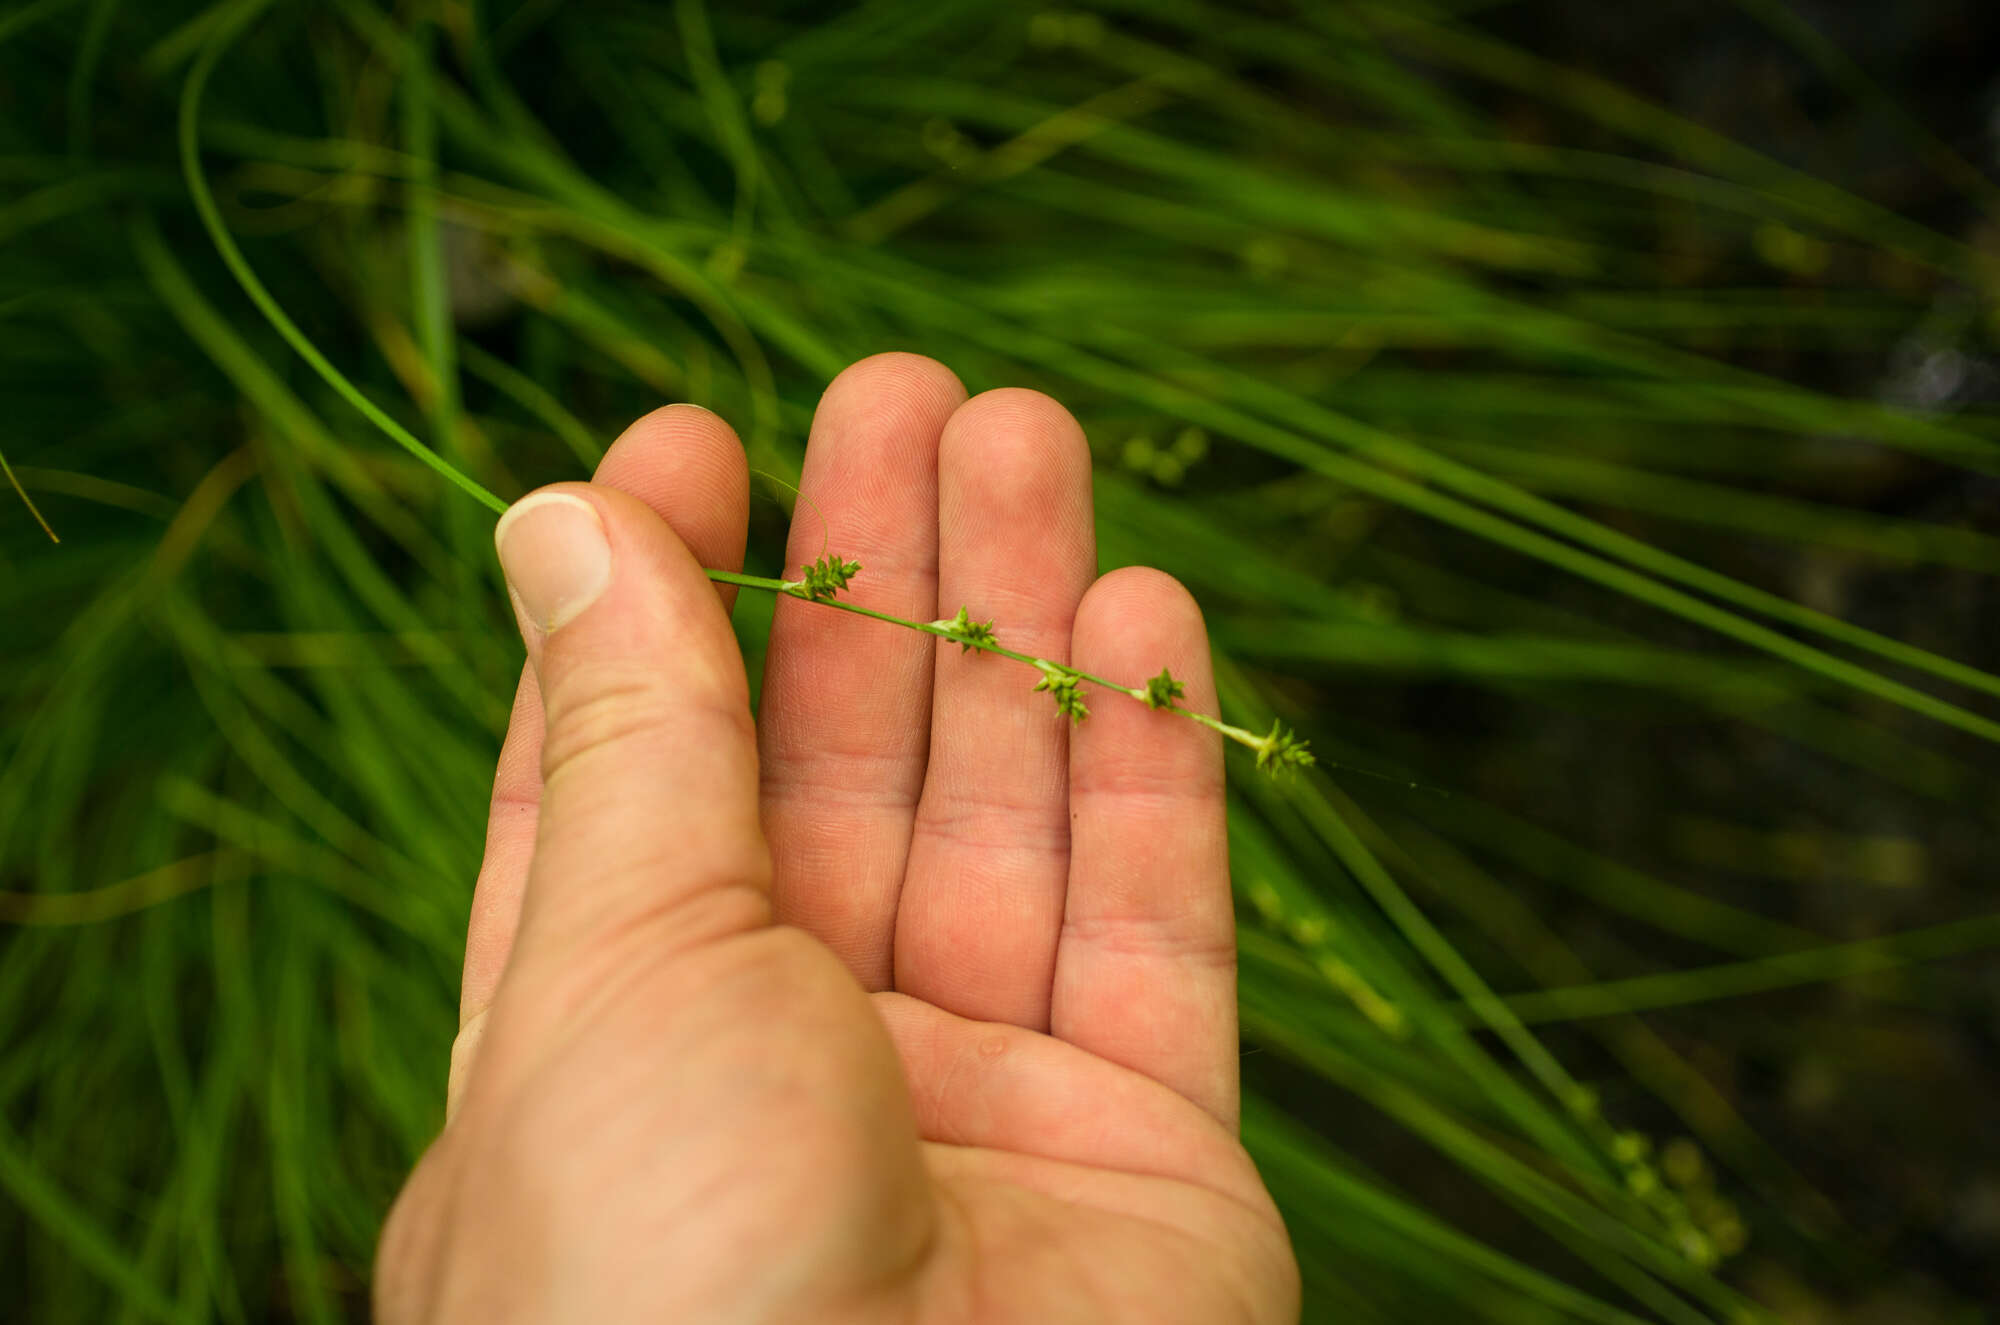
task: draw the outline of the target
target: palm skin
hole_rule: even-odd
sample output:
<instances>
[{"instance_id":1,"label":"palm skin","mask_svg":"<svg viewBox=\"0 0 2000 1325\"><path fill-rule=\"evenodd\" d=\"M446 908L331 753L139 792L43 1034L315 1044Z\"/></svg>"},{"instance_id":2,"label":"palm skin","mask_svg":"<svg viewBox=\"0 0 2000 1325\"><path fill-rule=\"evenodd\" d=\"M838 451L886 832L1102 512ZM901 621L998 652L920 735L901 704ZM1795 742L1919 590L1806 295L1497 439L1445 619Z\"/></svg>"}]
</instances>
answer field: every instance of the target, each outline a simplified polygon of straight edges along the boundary
<instances>
[{"instance_id":1,"label":"palm skin","mask_svg":"<svg viewBox=\"0 0 2000 1325\"><path fill-rule=\"evenodd\" d=\"M1071 732L1015 665L788 599L778 603L757 729L724 609L698 567L740 565L748 496L740 445L715 416L679 406L642 419L610 452L593 483L562 489L588 502L612 549L602 596L551 632L530 608L534 574L505 554L530 655L501 764L468 945L463 1028L453 1056L449 1124L408 1182L384 1232L375 1293L383 1321L1282 1321L1297 1316L1297 1276L1281 1221L1237 1138L1233 949L1216 737L1112 696ZM1169 665L1196 707L1215 705L1200 617L1182 589L1154 571L1095 576L1087 455L1073 421L1045 396L995 391L969 401L946 369L916 356L884 355L853 366L830 387L815 419L802 485L841 553L863 563L852 600L914 619L945 618L966 602L1013 646L1135 681ZM801 520L789 564L817 556L820 529Z\"/></svg>"}]
</instances>

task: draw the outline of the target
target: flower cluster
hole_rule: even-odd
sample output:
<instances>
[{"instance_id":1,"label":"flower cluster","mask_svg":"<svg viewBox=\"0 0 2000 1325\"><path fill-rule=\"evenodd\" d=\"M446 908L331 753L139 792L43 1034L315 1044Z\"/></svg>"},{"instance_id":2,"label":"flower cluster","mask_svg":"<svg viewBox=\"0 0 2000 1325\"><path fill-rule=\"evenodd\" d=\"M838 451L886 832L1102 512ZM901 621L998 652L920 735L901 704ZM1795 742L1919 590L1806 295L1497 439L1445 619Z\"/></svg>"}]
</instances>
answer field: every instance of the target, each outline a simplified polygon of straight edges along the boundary
<instances>
[{"instance_id":1,"label":"flower cluster","mask_svg":"<svg viewBox=\"0 0 2000 1325\"><path fill-rule=\"evenodd\" d=\"M1071 719L1072 723L1079 724L1088 716L1089 711L1081 692L1081 676L1074 671L1044 660L1037 660L1036 664L1043 673L1042 679L1032 688L1036 692L1048 691L1052 695L1059 713Z\"/></svg>"},{"instance_id":2,"label":"flower cluster","mask_svg":"<svg viewBox=\"0 0 2000 1325\"><path fill-rule=\"evenodd\" d=\"M799 584L808 596L817 601L829 601L846 588L852 577L862 569L858 562L844 561L837 556L823 555L820 559L804 567Z\"/></svg>"},{"instance_id":3,"label":"flower cluster","mask_svg":"<svg viewBox=\"0 0 2000 1325\"><path fill-rule=\"evenodd\" d=\"M1272 773L1294 773L1300 769L1312 766L1315 761L1306 743L1274 719L1271 730L1257 747L1256 765L1260 770Z\"/></svg>"},{"instance_id":4,"label":"flower cluster","mask_svg":"<svg viewBox=\"0 0 2000 1325\"><path fill-rule=\"evenodd\" d=\"M932 623L943 631L944 637L959 644L964 652L979 650L990 650L996 647L995 621L991 620L982 623L971 620L967 606L961 606L954 618Z\"/></svg>"},{"instance_id":5,"label":"flower cluster","mask_svg":"<svg viewBox=\"0 0 2000 1325\"><path fill-rule=\"evenodd\" d=\"M1134 695L1155 710L1173 707L1174 701L1184 696L1185 688L1183 683L1173 678L1169 669L1164 668L1160 674L1148 680L1143 691L1134 690Z\"/></svg>"}]
</instances>

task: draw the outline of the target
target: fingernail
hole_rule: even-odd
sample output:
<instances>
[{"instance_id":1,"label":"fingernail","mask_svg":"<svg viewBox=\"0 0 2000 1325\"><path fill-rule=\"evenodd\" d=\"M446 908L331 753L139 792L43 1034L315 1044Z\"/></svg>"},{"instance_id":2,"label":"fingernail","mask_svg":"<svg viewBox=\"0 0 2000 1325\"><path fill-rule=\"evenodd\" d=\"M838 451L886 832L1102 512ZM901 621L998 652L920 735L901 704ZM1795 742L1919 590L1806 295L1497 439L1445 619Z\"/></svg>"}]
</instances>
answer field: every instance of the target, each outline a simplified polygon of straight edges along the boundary
<instances>
[{"instance_id":1,"label":"fingernail","mask_svg":"<svg viewBox=\"0 0 2000 1325\"><path fill-rule=\"evenodd\" d=\"M501 517L495 531L496 545L505 576L525 615L544 632L552 632L579 615L600 596L610 580L611 553L606 532L592 504L569 493L545 492L533 494L512 505Z\"/></svg>"}]
</instances>

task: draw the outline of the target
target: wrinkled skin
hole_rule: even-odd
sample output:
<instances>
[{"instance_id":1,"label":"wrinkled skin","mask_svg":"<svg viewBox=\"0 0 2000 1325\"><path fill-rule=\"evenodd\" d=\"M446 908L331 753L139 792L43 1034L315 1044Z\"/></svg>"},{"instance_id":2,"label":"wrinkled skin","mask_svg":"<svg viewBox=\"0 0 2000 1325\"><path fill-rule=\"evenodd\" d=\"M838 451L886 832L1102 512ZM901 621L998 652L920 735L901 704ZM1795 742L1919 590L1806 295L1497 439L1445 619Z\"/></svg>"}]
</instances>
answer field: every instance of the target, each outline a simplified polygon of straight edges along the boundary
<instances>
[{"instance_id":1,"label":"wrinkled skin","mask_svg":"<svg viewBox=\"0 0 2000 1325\"><path fill-rule=\"evenodd\" d=\"M375 1304L385 1325L424 1321L1280 1322L1297 1317L1297 1274L1283 1225L1239 1140L1234 950L1217 737L1119 696L1087 691L1092 716L1072 729L1016 664L789 598L777 603L759 721L753 726L725 587L709 583L700 566L740 567L748 499L742 448L707 411L676 405L634 424L588 484L560 485L591 503L612 548L603 595L551 632L521 612L529 658L496 778L488 847L474 902L446 1126L397 1200L380 1245ZM1007 389L971 399L943 366L912 355L866 359L836 378L815 414L788 572L829 548L862 564L848 599L917 620L995 617L1003 643L1135 684L1169 666L1193 708L1215 709L1204 627L1185 590L1153 570L1096 571L1088 453L1076 423L1048 397Z\"/></svg>"}]
</instances>

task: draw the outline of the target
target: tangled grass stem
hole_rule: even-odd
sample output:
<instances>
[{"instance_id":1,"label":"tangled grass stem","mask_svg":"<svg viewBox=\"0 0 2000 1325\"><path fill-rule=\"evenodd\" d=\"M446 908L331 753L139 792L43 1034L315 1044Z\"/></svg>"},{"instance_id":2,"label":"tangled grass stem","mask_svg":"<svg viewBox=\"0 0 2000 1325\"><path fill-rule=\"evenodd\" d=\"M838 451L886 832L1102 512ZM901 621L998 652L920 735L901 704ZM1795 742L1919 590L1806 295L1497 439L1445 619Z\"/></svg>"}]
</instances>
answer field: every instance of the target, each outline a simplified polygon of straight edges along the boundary
<instances>
[{"instance_id":1,"label":"tangled grass stem","mask_svg":"<svg viewBox=\"0 0 2000 1325\"><path fill-rule=\"evenodd\" d=\"M1155 709L1171 712L1204 725L1254 752L1258 768L1274 774L1296 771L1315 762L1305 743L1277 723L1264 736L1175 704L1184 688L1165 670L1142 686L1130 687L1071 667L1002 647L994 634L994 622L974 623L965 607L951 620L922 623L863 608L838 598L861 566L832 555L821 555L794 582L708 569L711 580L779 593L949 639L968 651L994 653L1037 668L1042 675L1033 689L1050 692L1060 713L1080 724L1090 712L1080 690L1084 683L1126 695ZM197 213L228 270L269 323L324 381L394 442L456 487L498 514L508 509L502 499L433 450L366 397L293 322L252 269L225 224L202 169L199 127L202 97L211 74L227 48L268 5L268 0L244 0L217 25L199 54L181 91L177 129L182 171Z\"/></svg>"}]
</instances>

